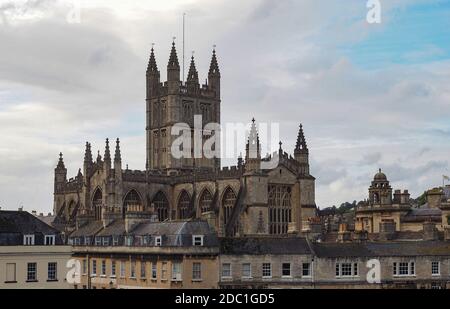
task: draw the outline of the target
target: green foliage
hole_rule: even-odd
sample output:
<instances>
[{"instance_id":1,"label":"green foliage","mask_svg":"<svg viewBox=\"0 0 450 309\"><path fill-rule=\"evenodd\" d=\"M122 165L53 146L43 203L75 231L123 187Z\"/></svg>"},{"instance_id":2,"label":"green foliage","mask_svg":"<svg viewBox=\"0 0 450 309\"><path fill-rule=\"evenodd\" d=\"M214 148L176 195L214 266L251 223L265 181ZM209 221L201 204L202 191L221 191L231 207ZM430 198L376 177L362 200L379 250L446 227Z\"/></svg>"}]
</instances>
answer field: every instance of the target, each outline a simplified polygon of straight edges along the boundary
<instances>
[{"instance_id":1,"label":"green foliage","mask_svg":"<svg viewBox=\"0 0 450 309\"><path fill-rule=\"evenodd\" d=\"M341 204L338 208L335 206L330 207L323 209L319 211L320 216L337 215L342 215L348 213L352 211L356 208L357 202L353 200L353 203L346 202Z\"/></svg>"},{"instance_id":2,"label":"green foliage","mask_svg":"<svg viewBox=\"0 0 450 309\"><path fill-rule=\"evenodd\" d=\"M416 200L419 206L420 206L424 205L427 201L427 195L425 191L421 196L419 196Z\"/></svg>"}]
</instances>

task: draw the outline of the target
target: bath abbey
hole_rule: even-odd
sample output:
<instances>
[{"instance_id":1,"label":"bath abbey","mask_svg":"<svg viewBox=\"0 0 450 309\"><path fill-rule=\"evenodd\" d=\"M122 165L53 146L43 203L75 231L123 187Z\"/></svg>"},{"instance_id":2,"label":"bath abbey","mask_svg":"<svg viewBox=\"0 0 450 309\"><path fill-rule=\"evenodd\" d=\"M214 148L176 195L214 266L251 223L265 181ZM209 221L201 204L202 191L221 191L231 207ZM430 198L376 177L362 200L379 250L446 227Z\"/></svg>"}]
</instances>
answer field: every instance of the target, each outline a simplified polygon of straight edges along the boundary
<instances>
[{"instance_id":1,"label":"bath abbey","mask_svg":"<svg viewBox=\"0 0 450 309\"><path fill-rule=\"evenodd\" d=\"M153 47L146 72L146 158L144 170L131 170L123 164L120 139L106 140L101 152L93 156L91 143L86 142L83 165L76 176L70 179L62 153L54 172L54 213L46 216L17 211L0 211L0 244L36 245L37 249L55 245L68 244L67 251L61 251L60 273L64 273L65 257L79 261L78 279L69 285L76 289L174 289L235 288L243 289L334 288L405 288L450 289L450 185L426 190L421 197L413 199L408 190L395 188L381 168L367 183L368 191L367 198L343 212L320 209L315 204L316 179L310 174L309 151L302 124L294 135L298 139L292 154L284 152L281 141L278 151L262 156L263 128L253 118L246 137L245 154L236 159L236 166L223 167L214 137L221 119L221 73L214 49L206 82L201 85L193 56L186 81L182 77L176 48L173 42L167 67L167 81L161 81ZM44 282L36 277L36 267L49 270L47 285L57 284L55 256L52 248L51 262L39 265L35 263L21 264L28 270L25 284ZM3 266L0 251L0 268L9 270L0 274L0 285L22 284L16 280L11 256ZM375 258L379 264L379 279L374 280L372 265ZM180 136L175 135L181 123L185 125ZM67 286L70 282L59 280Z\"/></svg>"},{"instance_id":2,"label":"bath abbey","mask_svg":"<svg viewBox=\"0 0 450 309\"><path fill-rule=\"evenodd\" d=\"M81 227L102 221L105 226L121 221L129 230L141 222L153 222L206 221L220 237L232 237L258 235L278 235L299 234L316 215L315 192L315 179L309 172L309 152L302 127L300 124L296 146L292 156L283 150L281 142L279 151L267 157L262 157L257 122L253 120L246 146L245 158L237 158L237 165L223 168L219 157L208 158L204 156L175 158L170 151L175 138L170 132L176 123L185 123L194 128L194 115L202 115L203 127L208 123L220 123L221 113L221 74L215 49L213 53L206 83L201 85L193 56L185 83L181 80L180 66L175 45L173 42L167 67L167 81L162 83L154 52L152 48L146 73L146 170L130 170L123 166L119 139L112 141L106 139L103 153L93 157L90 142L86 143L83 166L75 177L68 179L67 171L62 154L55 170L54 189L54 211L56 218L52 224L69 233ZM260 164L277 157L277 166L270 169L262 169Z\"/></svg>"}]
</instances>

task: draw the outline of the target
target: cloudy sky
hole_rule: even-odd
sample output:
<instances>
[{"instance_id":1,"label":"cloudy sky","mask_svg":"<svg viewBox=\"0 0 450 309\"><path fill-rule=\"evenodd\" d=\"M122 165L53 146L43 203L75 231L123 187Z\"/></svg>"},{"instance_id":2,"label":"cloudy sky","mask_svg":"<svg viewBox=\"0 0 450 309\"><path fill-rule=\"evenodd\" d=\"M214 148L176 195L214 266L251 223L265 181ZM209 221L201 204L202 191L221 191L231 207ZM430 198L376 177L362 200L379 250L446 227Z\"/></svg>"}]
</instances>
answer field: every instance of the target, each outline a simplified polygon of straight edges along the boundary
<instances>
[{"instance_id":1,"label":"cloudy sky","mask_svg":"<svg viewBox=\"0 0 450 309\"><path fill-rule=\"evenodd\" d=\"M428 188L442 184L442 174L450 174L450 0L381 0L382 24L369 24L366 20L366 0L232 0L91 0L87 1L39 0L0 0L0 207L14 209L22 205L26 210L51 211L53 198L53 169L62 150L70 175L74 175L82 164L85 141L91 141L94 150L103 150L105 137L121 138L124 163L132 169L145 169L145 131L144 79L149 50L154 42L159 69L164 77L173 35L181 45L183 11L187 13L186 51L194 50L201 80L206 78L212 47L216 43L222 76L222 122L238 121L247 123L254 116L259 122L279 122L285 151L292 152L299 122L304 124L311 155L312 172L317 178L317 204L322 207L365 198L371 178L380 167L386 172L394 188L408 188L415 197ZM81 7L79 24L74 6Z\"/></svg>"}]
</instances>

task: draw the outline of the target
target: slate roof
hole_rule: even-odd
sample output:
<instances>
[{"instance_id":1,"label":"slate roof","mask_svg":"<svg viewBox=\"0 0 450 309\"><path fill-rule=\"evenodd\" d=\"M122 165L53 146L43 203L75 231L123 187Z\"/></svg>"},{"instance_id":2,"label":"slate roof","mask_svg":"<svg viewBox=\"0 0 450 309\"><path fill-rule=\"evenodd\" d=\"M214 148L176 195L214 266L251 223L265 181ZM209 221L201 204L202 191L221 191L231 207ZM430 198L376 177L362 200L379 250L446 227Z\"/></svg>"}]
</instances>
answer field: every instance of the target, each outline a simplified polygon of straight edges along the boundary
<instances>
[{"instance_id":1,"label":"slate roof","mask_svg":"<svg viewBox=\"0 0 450 309\"><path fill-rule=\"evenodd\" d=\"M331 258L360 257L411 256L450 256L450 242L440 241L407 241L403 242L378 242L356 243L338 243L334 244L326 243L319 243L313 244L313 249L318 257Z\"/></svg>"},{"instance_id":2,"label":"slate roof","mask_svg":"<svg viewBox=\"0 0 450 309\"><path fill-rule=\"evenodd\" d=\"M155 241L155 236L162 236L162 246L166 247L177 246L192 246L192 236L196 235L203 236L203 247L211 247L220 245L216 233L212 230L206 221L184 221L162 222L153 222L147 221L139 224L126 234L125 225L125 219L116 220L106 227L104 227L101 221L92 222L73 232L69 237L73 238L91 236L105 237L120 236L151 236L148 245L153 246Z\"/></svg>"},{"instance_id":3,"label":"slate roof","mask_svg":"<svg viewBox=\"0 0 450 309\"><path fill-rule=\"evenodd\" d=\"M44 245L44 235L55 235L55 244L59 245L62 244L62 239L59 231L43 222L33 215L25 211L0 211L0 246L12 246L23 245L23 235L35 235L35 245Z\"/></svg>"},{"instance_id":4,"label":"slate roof","mask_svg":"<svg viewBox=\"0 0 450 309\"><path fill-rule=\"evenodd\" d=\"M223 254L231 254L235 255L244 254L252 255L271 254L301 254L308 255L312 253L305 238L289 237L272 237L268 238L262 237L247 237L243 238L223 238L220 242L220 252Z\"/></svg>"},{"instance_id":5,"label":"slate roof","mask_svg":"<svg viewBox=\"0 0 450 309\"><path fill-rule=\"evenodd\" d=\"M192 236L197 235L204 235L204 246L207 247L218 246L219 244L216 233L212 230L206 221L174 221L172 222L153 222L143 223L139 225L133 230L131 234L145 236L143 235L159 236L163 236L163 246L192 246Z\"/></svg>"},{"instance_id":6,"label":"slate roof","mask_svg":"<svg viewBox=\"0 0 450 309\"><path fill-rule=\"evenodd\" d=\"M70 237L94 236L103 228L103 224L102 221L93 221L81 227L70 234Z\"/></svg>"},{"instance_id":7,"label":"slate roof","mask_svg":"<svg viewBox=\"0 0 450 309\"><path fill-rule=\"evenodd\" d=\"M125 225L125 221L122 219L113 222L105 228L100 231L96 236L121 236L126 234Z\"/></svg>"},{"instance_id":8,"label":"slate roof","mask_svg":"<svg viewBox=\"0 0 450 309\"><path fill-rule=\"evenodd\" d=\"M0 211L0 233L9 233L30 234L41 233L46 235L59 234L58 230L55 229L37 218L33 215L25 211Z\"/></svg>"},{"instance_id":9,"label":"slate roof","mask_svg":"<svg viewBox=\"0 0 450 309\"><path fill-rule=\"evenodd\" d=\"M414 208L409 211L402 219L403 222L424 222L430 220L438 222L442 221L441 216L442 212L439 208L435 208L423 207L421 208Z\"/></svg>"}]
</instances>

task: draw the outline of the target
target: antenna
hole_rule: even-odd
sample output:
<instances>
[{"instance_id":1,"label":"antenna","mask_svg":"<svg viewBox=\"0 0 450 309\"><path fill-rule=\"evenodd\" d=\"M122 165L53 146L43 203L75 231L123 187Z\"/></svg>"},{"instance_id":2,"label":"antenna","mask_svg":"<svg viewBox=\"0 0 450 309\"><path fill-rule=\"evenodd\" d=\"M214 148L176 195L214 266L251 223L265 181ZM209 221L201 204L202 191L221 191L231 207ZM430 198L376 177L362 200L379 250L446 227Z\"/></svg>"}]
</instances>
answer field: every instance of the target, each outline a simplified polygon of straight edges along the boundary
<instances>
[{"instance_id":1,"label":"antenna","mask_svg":"<svg viewBox=\"0 0 450 309\"><path fill-rule=\"evenodd\" d=\"M186 13L183 13L183 82L185 82L185 19Z\"/></svg>"}]
</instances>

